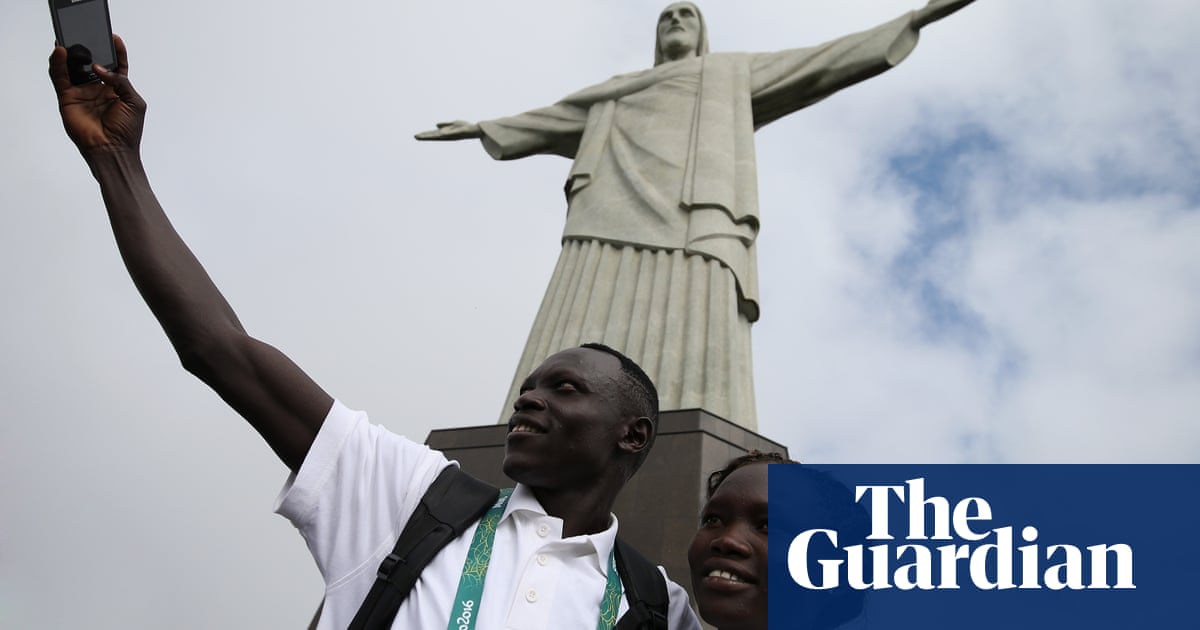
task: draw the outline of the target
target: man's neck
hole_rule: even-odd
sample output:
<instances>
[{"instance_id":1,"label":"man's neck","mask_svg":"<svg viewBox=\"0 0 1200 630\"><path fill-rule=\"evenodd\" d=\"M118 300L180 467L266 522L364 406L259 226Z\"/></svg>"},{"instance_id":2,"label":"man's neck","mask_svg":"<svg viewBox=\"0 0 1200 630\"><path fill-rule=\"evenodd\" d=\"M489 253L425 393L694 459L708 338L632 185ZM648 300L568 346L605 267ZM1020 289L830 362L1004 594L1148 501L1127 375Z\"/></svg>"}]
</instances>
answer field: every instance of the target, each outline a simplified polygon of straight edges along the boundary
<instances>
[{"instance_id":1,"label":"man's neck","mask_svg":"<svg viewBox=\"0 0 1200 630\"><path fill-rule=\"evenodd\" d=\"M600 489L574 490L531 488L532 492L548 515L563 519L563 538L602 532L610 526L612 508L615 498L615 493L602 492Z\"/></svg>"}]
</instances>

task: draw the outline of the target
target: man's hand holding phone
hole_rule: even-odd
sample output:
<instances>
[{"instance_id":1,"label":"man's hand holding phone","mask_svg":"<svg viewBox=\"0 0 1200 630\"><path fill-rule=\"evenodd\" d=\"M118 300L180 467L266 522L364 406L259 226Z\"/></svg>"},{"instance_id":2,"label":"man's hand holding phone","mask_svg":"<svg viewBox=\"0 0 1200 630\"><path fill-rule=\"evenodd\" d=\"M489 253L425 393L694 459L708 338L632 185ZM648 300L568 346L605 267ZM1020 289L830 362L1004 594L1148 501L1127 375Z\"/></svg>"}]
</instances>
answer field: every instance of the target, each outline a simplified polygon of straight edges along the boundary
<instances>
[{"instance_id":1,"label":"man's hand holding phone","mask_svg":"<svg viewBox=\"0 0 1200 630\"><path fill-rule=\"evenodd\" d=\"M138 151L143 128L146 104L133 88L128 78L127 52L122 39L113 35L117 64L116 72L110 71L97 63L92 68L101 81L76 85L72 84L68 67L68 50L61 46L56 46L49 59L49 74L57 94L60 112L67 134L85 156L90 153L127 150Z\"/></svg>"}]
</instances>

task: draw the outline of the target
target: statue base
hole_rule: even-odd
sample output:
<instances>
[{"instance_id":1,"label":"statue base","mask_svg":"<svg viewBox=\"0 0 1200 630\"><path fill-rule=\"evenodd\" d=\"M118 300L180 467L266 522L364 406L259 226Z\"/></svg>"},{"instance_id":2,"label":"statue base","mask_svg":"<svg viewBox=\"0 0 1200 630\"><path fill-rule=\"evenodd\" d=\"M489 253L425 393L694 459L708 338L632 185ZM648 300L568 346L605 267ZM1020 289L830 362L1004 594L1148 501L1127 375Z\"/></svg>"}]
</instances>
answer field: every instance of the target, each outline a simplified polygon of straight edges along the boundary
<instances>
[{"instance_id":1,"label":"statue base","mask_svg":"<svg viewBox=\"0 0 1200 630\"><path fill-rule=\"evenodd\" d=\"M658 436L652 450L640 469L624 488L613 509L620 522L620 535L650 559L664 566L672 579L685 587L691 597L691 586L687 558L687 550L698 526L699 513L705 502L706 482L709 474L724 467L730 460L751 450L787 452L787 447L703 410L690 409L660 412ZM433 430L425 443L461 464L462 469L483 480L501 487L511 486L513 482L502 473L507 427L501 423L482 426Z\"/></svg>"}]
</instances>

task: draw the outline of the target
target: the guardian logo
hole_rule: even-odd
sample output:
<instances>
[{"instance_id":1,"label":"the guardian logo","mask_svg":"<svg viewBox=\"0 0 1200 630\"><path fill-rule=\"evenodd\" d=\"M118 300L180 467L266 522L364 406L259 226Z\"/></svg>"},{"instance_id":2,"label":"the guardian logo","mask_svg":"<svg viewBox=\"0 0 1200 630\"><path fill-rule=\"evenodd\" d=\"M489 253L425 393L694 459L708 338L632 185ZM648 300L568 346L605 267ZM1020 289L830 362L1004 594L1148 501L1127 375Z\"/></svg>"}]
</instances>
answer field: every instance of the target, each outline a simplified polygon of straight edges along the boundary
<instances>
[{"instance_id":1,"label":"the guardian logo","mask_svg":"<svg viewBox=\"0 0 1200 630\"><path fill-rule=\"evenodd\" d=\"M1046 544L1039 540L1037 523L995 524L1003 515L993 516L991 504L983 497L968 497L953 503L943 496L927 496L924 477L909 479L901 485L855 485L855 501L870 507L870 532L865 541L881 541L876 544L855 543L840 547L837 528L810 528L795 535L787 549L787 569L792 580L803 588L817 591L849 587L856 590L930 590L959 589L968 586L983 590L1076 590L1134 589L1134 550L1128 543L1099 541L1083 548L1070 544ZM902 531L892 531L894 509L907 510L907 527Z\"/></svg>"},{"instance_id":2,"label":"the guardian logo","mask_svg":"<svg viewBox=\"0 0 1200 630\"><path fill-rule=\"evenodd\" d=\"M1119 630L1198 627L1195 591L1200 581L1200 502L1195 498L1200 482L1200 465L952 464L773 465L769 469L769 627L796 630L1056 630L1068 629Z\"/></svg>"}]
</instances>

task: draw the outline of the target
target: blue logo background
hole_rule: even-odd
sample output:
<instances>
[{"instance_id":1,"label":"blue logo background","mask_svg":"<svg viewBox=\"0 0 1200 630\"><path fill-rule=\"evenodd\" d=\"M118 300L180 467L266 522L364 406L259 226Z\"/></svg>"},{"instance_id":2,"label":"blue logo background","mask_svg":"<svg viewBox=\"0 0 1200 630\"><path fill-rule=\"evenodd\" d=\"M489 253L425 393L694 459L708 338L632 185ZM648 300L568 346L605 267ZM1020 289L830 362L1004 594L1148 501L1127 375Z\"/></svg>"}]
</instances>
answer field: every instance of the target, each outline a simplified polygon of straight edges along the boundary
<instances>
[{"instance_id":1,"label":"blue logo background","mask_svg":"<svg viewBox=\"0 0 1200 630\"><path fill-rule=\"evenodd\" d=\"M770 465L769 585L770 627L809 630L834 627L848 629L1003 629L1082 628L1090 630L1149 628L1200 628L1196 590L1200 586L1199 507L1200 465L864 465L822 466ZM816 528L849 530L839 534L838 546L889 544L888 582L896 568L914 561L911 552L896 560L896 547L907 544L924 545L933 552L935 585L939 580L937 547L949 544L976 547L997 542L995 534L979 541L955 539L908 541L909 506L889 492L889 531L894 540L861 540L869 532L871 505L868 497L854 504L853 488L866 485L899 485L923 477L926 497L946 497L951 508L968 497L983 497L991 507L992 519L971 522L975 533L1013 526L1014 582L1021 585L1020 545L1038 544L1038 577L1043 589L980 590L973 585L966 560L957 561L958 590L877 590L857 591L846 588L846 563L839 568L842 589L827 591L803 589L789 575L787 557L790 544L801 531ZM1064 562L1062 551L1046 560L1047 546L1072 544L1089 557L1088 545L1127 543L1133 550L1133 589L1087 590L1050 590L1042 576L1048 567ZM811 580L819 586L822 574L817 559L846 557L820 536L809 547L818 557L809 560ZM1037 539L1031 543L1020 538L1023 527L1037 527ZM933 535L933 510L926 507L926 535ZM1107 582L1116 584L1115 561L1110 561ZM1083 585L1091 582L1090 563L1084 563ZM994 560L990 561L989 579L996 579ZM864 554L870 580L871 553Z\"/></svg>"}]
</instances>

